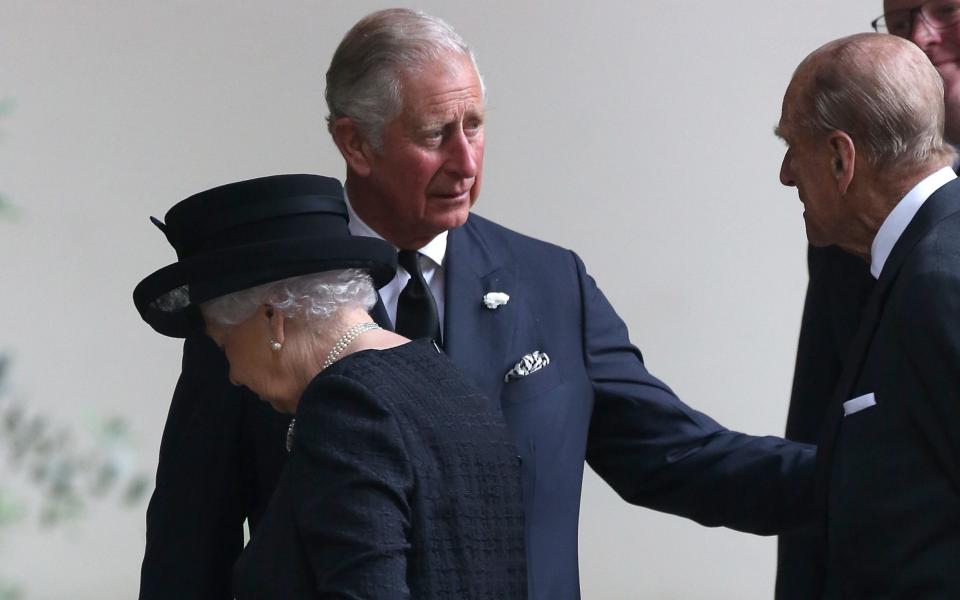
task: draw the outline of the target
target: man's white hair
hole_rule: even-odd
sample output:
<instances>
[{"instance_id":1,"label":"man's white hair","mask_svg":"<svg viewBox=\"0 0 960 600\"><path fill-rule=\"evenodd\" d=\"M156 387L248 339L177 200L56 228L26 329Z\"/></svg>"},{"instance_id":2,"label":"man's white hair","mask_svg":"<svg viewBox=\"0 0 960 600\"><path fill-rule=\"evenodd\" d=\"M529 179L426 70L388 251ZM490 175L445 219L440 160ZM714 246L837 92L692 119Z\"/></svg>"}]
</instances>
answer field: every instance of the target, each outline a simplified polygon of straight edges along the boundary
<instances>
[{"instance_id":1,"label":"man's white hair","mask_svg":"<svg viewBox=\"0 0 960 600\"><path fill-rule=\"evenodd\" d=\"M798 74L809 69L800 130L827 132L841 130L851 136L869 164L877 168L915 168L938 162L951 162L957 154L944 139L944 91L941 77L925 55L912 43L887 34L865 33L846 37L823 46L805 59L796 70Z\"/></svg>"},{"instance_id":2,"label":"man's white hair","mask_svg":"<svg viewBox=\"0 0 960 600\"><path fill-rule=\"evenodd\" d=\"M480 78L474 55L461 36L448 24L439 18L408 9L387 9L370 14L359 21L345 36L336 50L326 75L326 100L329 112L327 119L329 128L341 117L350 117L374 148L378 150L382 147L383 129L388 122L399 114L403 107L402 76L427 66L451 53L468 57Z\"/></svg>"}]
</instances>

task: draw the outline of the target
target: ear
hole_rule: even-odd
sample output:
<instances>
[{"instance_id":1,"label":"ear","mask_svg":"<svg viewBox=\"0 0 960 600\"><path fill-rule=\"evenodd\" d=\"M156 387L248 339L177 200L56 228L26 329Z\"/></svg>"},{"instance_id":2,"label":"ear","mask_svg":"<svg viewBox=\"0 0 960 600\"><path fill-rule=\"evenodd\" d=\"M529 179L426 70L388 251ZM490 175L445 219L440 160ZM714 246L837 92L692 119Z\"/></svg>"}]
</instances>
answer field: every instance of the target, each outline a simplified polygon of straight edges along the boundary
<instances>
[{"instance_id":1,"label":"ear","mask_svg":"<svg viewBox=\"0 0 960 600\"><path fill-rule=\"evenodd\" d=\"M283 344L285 336L285 318L282 312L276 309L267 303L261 307L263 315L267 322L271 339Z\"/></svg>"},{"instance_id":2,"label":"ear","mask_svg":"<svg viewBox=\"0 0 960 600\"><path fill-rule=\"evenodd\" d=\"M846 132L835 130L827 137L830 148L831 169L840 193L844 195L852 182L854 176L856 153L854 142Z\"/></svg>"},{"instance_id":3,"label":"ear","mask_svg":"<svg viewBox=\"0 0 960 600\"><path fill-rule=\"evenodd\" d=\"M332 122L330 129L333 139L350 169L362 177L368 176L371 169L371 159L373 155L372 147L355 122L349 117L341 117Z\"/></svg>"}]
</instances>

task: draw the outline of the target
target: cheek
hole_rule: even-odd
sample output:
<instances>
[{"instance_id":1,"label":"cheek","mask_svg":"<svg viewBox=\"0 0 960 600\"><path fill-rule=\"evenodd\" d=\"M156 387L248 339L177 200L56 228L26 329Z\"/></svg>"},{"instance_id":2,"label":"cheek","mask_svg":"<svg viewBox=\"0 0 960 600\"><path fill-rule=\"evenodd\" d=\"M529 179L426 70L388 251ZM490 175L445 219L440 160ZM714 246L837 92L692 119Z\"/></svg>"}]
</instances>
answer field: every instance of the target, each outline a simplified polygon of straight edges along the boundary
<instances>
[{"instance_id":1,"label":"cheek","mask_svg":"<svg viewBox=\"0 0 960 600\"><path fill-rule=\"evenodd\" d=\"M235 353L227 351L226 355L229 366L229 380L234 385L245 385L245 375L242 363L239 357Z\"/></svg>"},{"instance_id":2,"label":"cheek","mask_svg":"<svg viewBox=\"0 0 960 600\"><path fill-rule=\"evenodd\" d=\"M250 356L249 350L228 347L226 350L226 355L230 368L229 375L231 382L237 385L243 385L255 390L256 381L256 362L255 358Z\"/></svg>"},{"instance_id":3,"label":"cheek","mask_svg":"<svg viewBox=\"0 0 960 600\"><path fill-rule=\"evenodd\" d=\"M399 209L411 209L422 203L431 182L436 176L442 164L428 155L409 156L405 161L399 161L392 166L392 177L386 183L388 187L386 193L395 198L395 202L400 203Z\"/></svg>"}]
</instances>

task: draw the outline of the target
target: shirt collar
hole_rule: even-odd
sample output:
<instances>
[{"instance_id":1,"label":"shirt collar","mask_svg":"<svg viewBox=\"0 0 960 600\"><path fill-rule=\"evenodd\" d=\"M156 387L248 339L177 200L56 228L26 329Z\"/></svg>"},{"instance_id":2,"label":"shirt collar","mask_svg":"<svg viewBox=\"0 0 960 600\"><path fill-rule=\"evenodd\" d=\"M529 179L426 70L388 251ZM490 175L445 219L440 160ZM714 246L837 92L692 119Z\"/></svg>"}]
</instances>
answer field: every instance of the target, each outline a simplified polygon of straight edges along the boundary
<instances>
[{"instance_id":1,"label":"shirt collar","mask_svg":"<svg viewBox=\"0 0 960 600\"><path fill-rule=\"evenodd\" d=\"M870 271L874 278L878 279L887 260L894 246L925 201L937 190L942 186L957 177L955 173L951 167L944 167L920 181L901 199L882 223L871 245L871 264Z\"/></svg>"},{"instance_id":2,"label":"shirt collar","mask_svg":"<svg viewBox=\"0 0 960 600\"><path fill-rule=\"evenodd\" d=\"M354 210L345 190L344 193L349 220L348 227L351 235L358 236L372 237L382 239L384 239L360 218ZM446 245L448 232L444 231L435 237L418 251L427 257L437 265L442 267L446 250ZM399 250L395 245L394 249Z\"/></svg>"}]
</instances>

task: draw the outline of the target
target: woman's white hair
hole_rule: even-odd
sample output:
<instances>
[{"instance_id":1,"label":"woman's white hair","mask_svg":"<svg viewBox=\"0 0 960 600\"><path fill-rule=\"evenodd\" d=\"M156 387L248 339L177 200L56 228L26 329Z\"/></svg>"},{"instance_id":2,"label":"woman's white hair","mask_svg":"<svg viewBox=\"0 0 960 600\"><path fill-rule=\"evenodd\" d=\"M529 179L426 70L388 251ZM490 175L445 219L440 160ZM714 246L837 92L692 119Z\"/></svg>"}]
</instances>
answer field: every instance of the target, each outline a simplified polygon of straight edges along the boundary
<instances>
[{"instance_id":1,"label":"woman's white hair","mask_svg":"<svg viewBox=\"0 0 960 600\"><path fill-rule=\"evenodd\" d=\"M469 58L480 78L473 53L460 35L448 24L439 18L408 9L394 8L375 12L361 19L345 36L336 50L326 75L326 101L329 109L328 128L337 118L350 117L375 149L381 149L384 125L401 112L403 102L401 84L402 74L413 72L430 64L449 53L458 54Z\"/></svg>"},{"instance_id":2,"label":"woman's white hair","mask_svg":"<svg viewBox=\"0 0 960 600\"><path fill-rule=\"evenodd\" d=\"M244 321L254 314L259 306L268 304L288 317L303 319L308 322L323 321L335 316L341 309L350 306L358 306L369 312L376 302L376 292L371 278L366 271L359 269L342 269L284 279L224 295L200 304L204 317L222 325L234 325Z\"/></svg>"}]
</instances>

